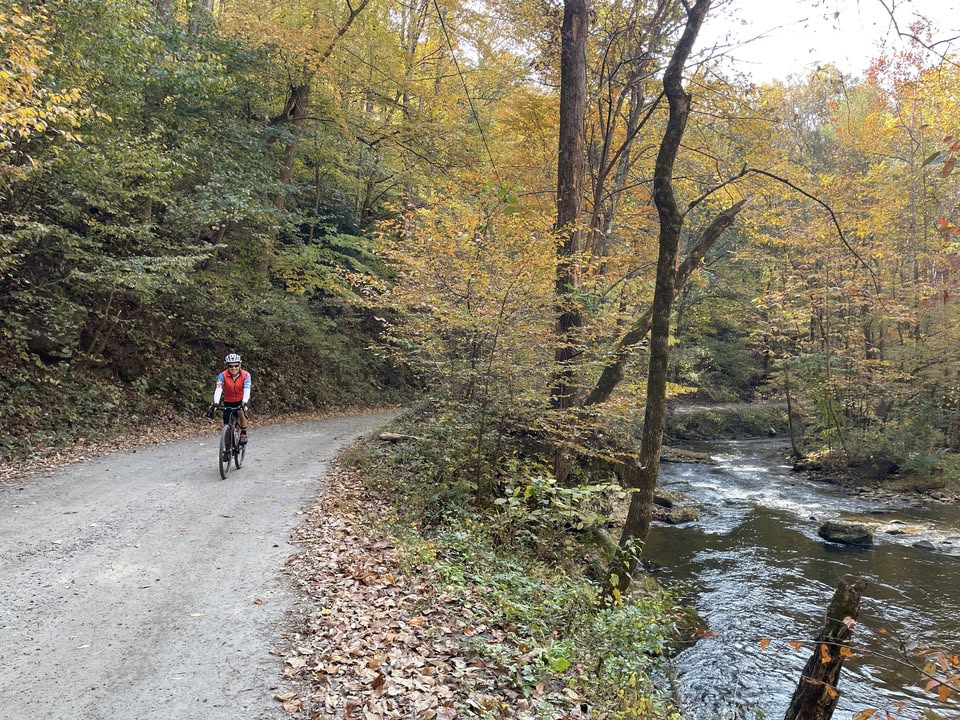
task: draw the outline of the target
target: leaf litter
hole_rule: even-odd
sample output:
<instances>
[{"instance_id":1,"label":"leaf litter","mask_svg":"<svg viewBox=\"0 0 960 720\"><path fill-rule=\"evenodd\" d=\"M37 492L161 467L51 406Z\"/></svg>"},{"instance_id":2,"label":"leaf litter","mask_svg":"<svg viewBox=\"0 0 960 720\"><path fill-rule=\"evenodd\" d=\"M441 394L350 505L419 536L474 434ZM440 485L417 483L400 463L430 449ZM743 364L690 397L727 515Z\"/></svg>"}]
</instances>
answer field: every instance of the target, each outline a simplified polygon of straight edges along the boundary
<instances>
[{"instance_id":1,"label":"leaf litter","mask_svg":"<svg viewBox=\"0 0 960 720\"><path fill-rule=\"evenodd\" d=\"M366 489L355 471L335 465L327 475L325 489L291 539L303 549L287 558L285 568L298 596L291 612L290 631L282 634L283 647L272 652L283 657L282 675L297 689L275 696L289 714L312 719L383 720L390 718L421 718L425 720L451 720L474 717L531 719L537 717L580 718L589 711L580 692L565 686L561 676L543 680L525 697L509 670L471 650L480 642L503 646L512 644L508 630L471 617L464 593L481 591L446 588L431 566L422 564L406 572L392 538L388 537L381 521L391 513L386 502Z\"/></svg>"}]
</instances>

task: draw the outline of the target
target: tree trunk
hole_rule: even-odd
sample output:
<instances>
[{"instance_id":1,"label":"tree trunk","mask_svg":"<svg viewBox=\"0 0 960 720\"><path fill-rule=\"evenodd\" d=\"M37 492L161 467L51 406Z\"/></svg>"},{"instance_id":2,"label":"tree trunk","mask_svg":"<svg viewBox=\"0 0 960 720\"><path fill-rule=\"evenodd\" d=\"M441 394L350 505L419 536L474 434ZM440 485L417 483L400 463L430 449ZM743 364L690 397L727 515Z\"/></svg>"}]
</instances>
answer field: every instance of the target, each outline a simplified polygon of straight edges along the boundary
<instances>
[{"instance_id":1,"label":"tree trunk","mask_svg":"<svg viewBox=\"0 0 960 720\"><path fill-rule=\"evenodd\" d=\"M213 18L214 8L214 0L192 0L190 11L190 17L188 25L188 29L189 33L195 35L199 33L201 29L211 22Z\"/></svg>"},{"instance_id":2,"label":"tree trunk","mask_svg":"<svg viewBox=\"0 0 960 720\"><path fill-rule=\"evenodd\" d=\"M788 418L788 427L793 457L796 461L803 457L797 438L797 429L794 422L794 412L788 361L784 360L783 368Z\"/></svg>"},{"instance_id":3,"label":"tree trunk","mask_svg":"<svg viewBox=\"0 0 960 720\"><path fill-rule=\"evenodd\" d=\"M560 111L556 231L564 238L558 259L555 285L557 297L556 347L555 358L557 365L551 396L553 406L560 409L572 407L574 397L572 360L576 353L576 331L582 324L582 314L575 298L578 282L577 256L581 250L581 231L578 226L583 206L584 152L584 127L586 88L586 49L589 25L587 0L565 0L562 33Z\"/></svg>"},{"instance_id":4,"label":"tree trunk","mask_svg":"<svg viewBox=\"0 0 960 720\"><path fill-rule=\"evenodd\" d=\"M167 23L171 21L173 16L174 0L154 0L153 4L158 17L162 22Z\"/></svg>"},{"instance_id":5,"label":"tree trunk","mask_svg":"<svg viewBox=\"0 0 960 720\"><path fill-rule=\"evenodd\" d=\"M618 552L611 561L608 592L624 591L629 585L639 559L633 546L644 541L650 527L654 491L657 483L665 413L670 321L678 271L677 260L683 217L678 208L672 184L673 169L690 111L690 97L682 87L682 73L712 0L698 0L694 5L687 5L687 22L664 76L664 90L669 102L670 113L656 162L654 176L654 198L660 220L658 260L653 304L651 309L650 352L645 412L638 463L629 465L625 476L632 491L628 516L621 535Z\"/></svg>"},{"instance_id":6,"label":"tree trunk","mask_svg":"<svg viewBox=\"0 0 960 720\"><path fill-rule=\"evenodd\" d=\"M628 173L632 165L631 148L640 128L644 97L642 85L637 84L630 88L629 95L630 108L625 128L626 138L617 153L617 157L608 165L604 165L610 153L609 147L611 140L605 137L594 190L593 207L593 215L591 219L592 247L593 256L606 257L609 253L610 236L613 230L619 199L624 187ZM615 164L616 169L614 173L612 187L607 188L607 180ZM606 135L613 134L611 128Z\"/></svg>"},{"instance_id":7,"label":"tree trunk","mask_svg":"<svg viewBox=\"0 0 960 720\"><path fill-rule=\"evenodd\" d=\"M659 2L652 16L640 18L650 8L636 2L623 20L623 26L608 36L602 49L598 83L595 91L596 115L594 122L596 137L587 156L592 159L590 173L594 180L590 223L590 248L594 258L605 258L608 254L620 196L635 160L632 151L633 143L661 100L657 98L647 106L644 94L644 79L654 71L652 59L658 53L675 7L675 3ZM597 273L606 274L606 263L601 260L597 266Z\"/></svg>"},{"instance_id":8,"label":"tree trunk","mask_svg":"<svg viewBox=\"0 0 960 720\"><path fill-rule=\"evenodd\" d=\"M829 605L824 626L816 641L816 646L804 669L785 716L785 720L830 720L839 699L838 682L844 659L841 649L848 648L860 610L861 593L867 587L863 579L852 583L841 581Z\"/></svg>"},{"instance_id":9,"label":"tree trunk","mask_svg":"<svg viewBox=\"0 0 960 720\"><path fill-rule=\"evenodd\" d=\"M272 124L278 125L282 124L286 125L289 136L284 149L284 157L279 178L284 185L288 185L293 179L296 154L302 139L302 127L306 117L309 104L311 85L309 81L313 78L308 78L304 83L289 86L290 92L283 111L280 115L273 119ZM284 208L286 204L285 190L281 190L274 199L275 207Z\"/></svg>"},{"instance_id":10,"label":"tree trunk","mask_svg":"<svg viewBox=\"0 0 960 720\"><path fill-rule=\"evenodd\" d=\"M292 180L296 155L301 141L302 127L307 116L310 98L310 92L314 71L306 72L300 82L290 84L290 92L282 112L270 121L271 126L286 124L289 129L289 138L286 145L280 175L281 182L285 184ZM367 5L370 0L363 0L355 7L347 0L348 16L320 54L315 63L315 68L323 65L333 52L340 39L345 35L357 17ZM286 196L281 191L274 200L277 208L285 208ZM196 0L212 7L213 0Z\"/></svg>"}]
</instances>

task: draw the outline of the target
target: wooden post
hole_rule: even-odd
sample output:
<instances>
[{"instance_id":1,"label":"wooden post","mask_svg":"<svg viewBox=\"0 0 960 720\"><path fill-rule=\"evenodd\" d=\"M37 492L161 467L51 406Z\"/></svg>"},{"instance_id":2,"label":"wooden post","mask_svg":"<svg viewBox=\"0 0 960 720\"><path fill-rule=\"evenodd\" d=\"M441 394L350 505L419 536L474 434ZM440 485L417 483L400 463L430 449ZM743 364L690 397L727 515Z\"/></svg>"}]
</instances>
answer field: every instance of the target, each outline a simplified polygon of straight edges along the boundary
<instances>
[{"instance_id":1,"label":"wooden post","mask_svg":"<svg viewBox=\"0 0 960 720\"><path fill-rule=\"evenodd\" d=\"M785 720L830 720L839 699L837 685L844 658L841 649L848 648L860 610L861 593L867 587L864 580L853 582L841 581L829 605L823 629L818 637L814 651L806 664L785 716Z\"/></svg>"}]
</instances>

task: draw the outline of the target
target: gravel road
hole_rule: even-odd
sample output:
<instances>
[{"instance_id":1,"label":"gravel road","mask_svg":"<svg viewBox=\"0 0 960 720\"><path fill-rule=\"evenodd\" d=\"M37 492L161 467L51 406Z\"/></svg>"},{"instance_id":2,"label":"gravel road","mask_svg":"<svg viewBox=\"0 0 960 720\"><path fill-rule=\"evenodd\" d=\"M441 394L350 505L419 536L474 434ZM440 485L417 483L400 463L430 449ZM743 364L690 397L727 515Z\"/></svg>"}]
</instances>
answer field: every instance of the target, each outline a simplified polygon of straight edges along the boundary
<instances>
[{"instance_id":1,"label":"gravel road","mask_svg":"<svg viewBox=\"0 0 960 720\"><path fill-rule=\"evenodd\" d=\"M278 685L279 660L268 652L277 640L283 613L291 601L279 570L295 548L286 542L304 504L316 493L329 463L343 445L387 420L387 413L253 429L245 466L221 481L216 466L216 434L117 454L28 478L0 489L0 717L4 720L257 720L284 716L273 696Z\"/></svg>"}]
</instances>

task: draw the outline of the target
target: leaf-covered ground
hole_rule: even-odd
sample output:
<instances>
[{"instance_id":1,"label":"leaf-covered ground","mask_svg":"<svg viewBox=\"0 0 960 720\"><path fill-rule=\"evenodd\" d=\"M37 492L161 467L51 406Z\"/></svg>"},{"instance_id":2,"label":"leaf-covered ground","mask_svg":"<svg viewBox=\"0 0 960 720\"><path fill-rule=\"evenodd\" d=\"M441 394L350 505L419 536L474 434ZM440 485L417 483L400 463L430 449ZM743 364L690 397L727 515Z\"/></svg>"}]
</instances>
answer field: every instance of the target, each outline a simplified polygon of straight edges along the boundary
<instances>
[{"instance_id":1,"label":"leaf-covered ground","mask_svg":"<svg viewBox=\"0 0 960 720\"><path fill-rule=\"evenodd\" d=\"M294 687L275 696L290 714L312 718L417 718L447 720L458 717L535 717L538 709L549 705L552 716L581 717L588 709L579 691L551 681L539 682L526 695L513 684L511 671L471 650L482 645L511 645L509 628L480 624L470 608L475 605L466 594L482 591L446 587L430 564L405 557L382 522L390 513L386 503L366 489L354 470L333 467L322 495L308 512L306 522L296 531L294 542L303 549L287 559L287 571L300 596L293 611L292 631L284 634L283 671Z\"/></svg>"}]
</instances>

